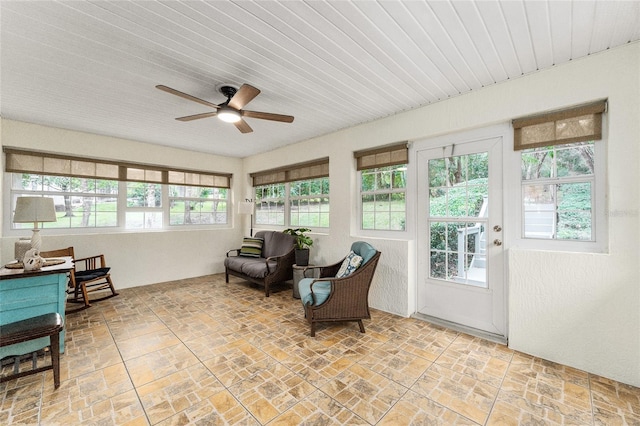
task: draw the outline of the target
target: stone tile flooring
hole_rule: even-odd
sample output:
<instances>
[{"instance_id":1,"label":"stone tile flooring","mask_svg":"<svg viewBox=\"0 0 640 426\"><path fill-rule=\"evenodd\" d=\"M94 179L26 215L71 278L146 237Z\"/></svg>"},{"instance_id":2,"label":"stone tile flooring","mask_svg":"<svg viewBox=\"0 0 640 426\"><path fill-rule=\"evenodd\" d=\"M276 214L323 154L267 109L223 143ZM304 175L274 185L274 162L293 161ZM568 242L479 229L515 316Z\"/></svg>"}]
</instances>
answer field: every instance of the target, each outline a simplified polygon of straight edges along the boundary
<instances>
[{"instance_id":1,"label":"stone tile flooring","mask_svg":"<svg viewBox=\"0 0 640 426\"><path fill-rule=\"evenodd\" d=\"M90 309L67 315L66 353L61 357L61 387L54 391L51 371L0 384L0 424L5 425L237 425L404 425L441 424L474 425L564 424L585 425L640 425L640 389L507 349L507 347L429 324L373 310L371 321L365 321L366 334L360 334L356 323L319 325L316 339L310 337L299 300L292 298L291 288L283 287L266 299L262 290L238 278L225 285L223 274L121 290L118 297L95 303Z\"/></svg>"}]
</instances>

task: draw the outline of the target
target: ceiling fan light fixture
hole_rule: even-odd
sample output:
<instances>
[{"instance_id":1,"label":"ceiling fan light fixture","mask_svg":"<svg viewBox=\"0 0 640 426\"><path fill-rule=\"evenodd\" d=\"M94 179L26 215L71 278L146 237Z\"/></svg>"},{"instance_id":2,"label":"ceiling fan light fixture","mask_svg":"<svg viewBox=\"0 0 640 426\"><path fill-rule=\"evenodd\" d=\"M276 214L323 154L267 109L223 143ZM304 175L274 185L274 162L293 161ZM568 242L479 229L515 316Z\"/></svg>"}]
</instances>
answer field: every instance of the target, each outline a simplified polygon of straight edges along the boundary
<instances>
[{"instance_id":1,"label":"ceiling fan light fixture","mask_svg":"<svg viewBox=\"0 0 640 426\"><path fill-rule=\"evenodd\" d=\"M241 120L241 116L240 112L232 108L228 107L222 107L217 111L217 116L220 120L231 123L235 123Z\"/></svg>"}]
</instances>

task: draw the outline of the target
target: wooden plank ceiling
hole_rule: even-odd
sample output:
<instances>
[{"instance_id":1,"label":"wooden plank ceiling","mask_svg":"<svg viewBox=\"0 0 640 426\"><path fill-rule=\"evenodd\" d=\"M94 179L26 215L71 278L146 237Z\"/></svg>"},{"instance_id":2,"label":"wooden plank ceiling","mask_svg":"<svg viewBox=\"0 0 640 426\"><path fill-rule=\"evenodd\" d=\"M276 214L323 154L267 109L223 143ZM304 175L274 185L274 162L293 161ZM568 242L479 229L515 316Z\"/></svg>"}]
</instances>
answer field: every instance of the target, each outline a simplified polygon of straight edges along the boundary
<instances>
[{"instance_id":1,"label":"wooden plank ceiling","mask_svg":"<svg viewBox=\"0 0 640 426\"><path fill-rule=\"evenodd\" d=\"M1 29L0 114L6 118L230 156L242 157L423 106L640 39L640 1L289 1L38 1L0 1ZM254 132L242 135L233 125L211 118L182 123L173 118L211 111L207 107L154 89L159 83L217 104L226 100L215 88L223 83L253 85L263 92L245 108L295 116L292 125L247 118Z\"/></svg>"}]
</instances>

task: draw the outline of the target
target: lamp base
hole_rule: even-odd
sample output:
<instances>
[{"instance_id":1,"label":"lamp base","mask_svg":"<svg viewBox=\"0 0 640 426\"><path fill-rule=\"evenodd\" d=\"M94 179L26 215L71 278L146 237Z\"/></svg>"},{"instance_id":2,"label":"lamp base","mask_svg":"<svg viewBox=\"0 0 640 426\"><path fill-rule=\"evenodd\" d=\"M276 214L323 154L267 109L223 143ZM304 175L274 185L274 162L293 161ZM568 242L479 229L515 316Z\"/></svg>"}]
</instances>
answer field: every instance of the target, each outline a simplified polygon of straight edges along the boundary
<instances>
[{"instance_id":1,"label":"lamp base","mask_svg":"<svg viewBox=\"0 0 640 426\"><path fill-rule=\"evenodd\" d=\"M32 229L33 233L31 239L31 248L36 250L38 254L39 255L41 248L42 242L42 238L39 232L41 230L37 229Z\"/></svg>"}]
</instances>

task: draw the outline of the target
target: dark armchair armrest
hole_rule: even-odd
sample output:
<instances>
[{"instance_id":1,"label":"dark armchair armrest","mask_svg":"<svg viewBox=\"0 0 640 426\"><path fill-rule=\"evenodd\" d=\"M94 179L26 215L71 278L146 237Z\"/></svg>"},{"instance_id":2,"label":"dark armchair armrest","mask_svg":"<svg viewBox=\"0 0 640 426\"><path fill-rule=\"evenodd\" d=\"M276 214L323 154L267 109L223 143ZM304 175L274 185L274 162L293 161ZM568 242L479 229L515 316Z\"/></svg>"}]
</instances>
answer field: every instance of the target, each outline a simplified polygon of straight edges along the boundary
<instances>
[{"instance_id":1,"label":"dark armchair armrest","mask_svg":"<svg viewBox=\"0 0 640 426\"><path fill-rule=\"evenodd\" d=\"M276 261L277 265L276 269L280 269L282 267L286 267L286 265L290 253L288 253L283 255L277 256L273 256L266 258L265 263L266 261L267 270L271 273L270 267L269 266L269 262L272 261Z\"/></svg>"}]
</instances>

